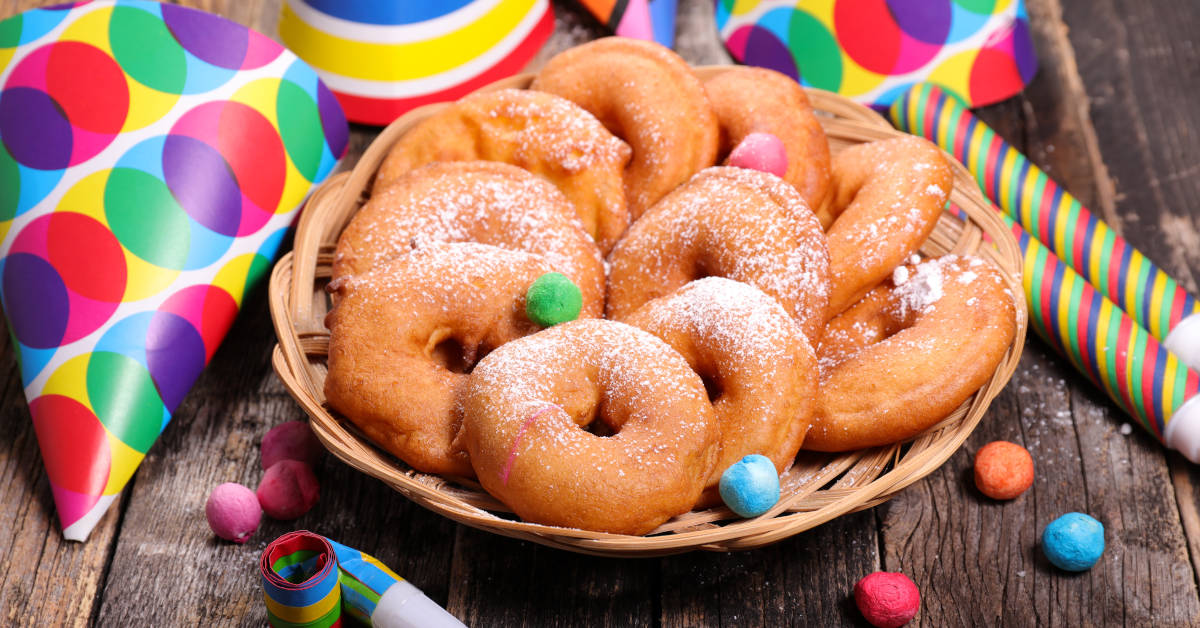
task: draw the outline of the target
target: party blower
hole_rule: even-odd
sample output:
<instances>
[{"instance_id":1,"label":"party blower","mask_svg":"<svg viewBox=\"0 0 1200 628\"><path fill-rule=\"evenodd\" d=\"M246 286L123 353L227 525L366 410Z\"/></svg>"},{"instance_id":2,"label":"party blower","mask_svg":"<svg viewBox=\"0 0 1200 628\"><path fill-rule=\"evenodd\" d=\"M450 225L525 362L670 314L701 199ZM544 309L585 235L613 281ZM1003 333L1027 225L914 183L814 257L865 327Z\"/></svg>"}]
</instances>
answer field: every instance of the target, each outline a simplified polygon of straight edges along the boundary
<instances>
[{"instance_id":1,"label":"party blower","mask_svg":"<svg viewBox=\"0 0 1200 628\"><path fill-rule=\"evenodd\" d=\"M296 531L281 536L265 548L260 559L260 571L269 621L272 626L291 628L303 627L322 628L342 625L341 618L346 614L365 625L380 628L465 628L462 623L374 557L309 531Z\"/></svg>"},{"instance_id":2,"label":"party blower","mask_svg":"<svg viewBox=\"0 0 1200 628\"><path fill-rule=\"evenodd\" d=\"M247 293L267 271L299 205L313 185L325 178L345 150L349 128L335 99L309 67L264 35L205 12L143 0L101 1L26 12L0 22L0 294L20 364L25 392L65 538L83 541L121 491L219 345Z\"/></svg>"}]
</instances>

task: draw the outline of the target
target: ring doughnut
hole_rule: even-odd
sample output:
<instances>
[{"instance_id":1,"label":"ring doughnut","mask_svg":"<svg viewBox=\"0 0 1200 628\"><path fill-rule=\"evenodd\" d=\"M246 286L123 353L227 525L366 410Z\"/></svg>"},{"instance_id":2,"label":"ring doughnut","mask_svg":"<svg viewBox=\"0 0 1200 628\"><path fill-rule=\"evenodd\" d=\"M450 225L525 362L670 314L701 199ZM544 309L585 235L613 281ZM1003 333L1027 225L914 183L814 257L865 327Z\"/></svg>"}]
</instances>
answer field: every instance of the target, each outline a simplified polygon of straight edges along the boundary
<instances>
[{"instance_id":1,"label":"ring doughnut","mask_svg":"<svg viewBox=\"0 0 1200 628\"><path fill-rule=\"evenodd\" d=\"M530 90L505 89L468 95L418 123L397 141L378 170L374 186L379 189L413 169L432 162L484 160L509 163L545 178L556 186L574 206L586 230L606 254L629 223L623 184L624 170L630 158L631 148L609 132L586 110L559 96Z\"/></svg>"},{"instance_id":2,"label":"ring doughnut","mask_svg":"<svg viewBox=\"0 0 1200 628\"><path fill-rule=\"evenodd\" d=\"M462 438L481 485L525 520L543 524L623 534L646 534L674 515L689 511L701 492L717 458L716 423L701 380L674 350L647 332L617 322L593 319L565 323L504 345L481 360L471 375L465 396ZM590 424L600 424L613 435L601 436L584 429Z\"/></svg>"},{"instance_id":3,"label":"ring doughnut","mask_svg":"<svg viewBox=\"0 0 1200 628\"><path fill-rule=\"evenodd\" d=\"M988 381L1011 344L1015 334L1016 316L1012 295L998 269L975 257L946 256L896 268L893 279L870 292L866 297L830 322L819 351L821 380L817 412L802 448L823 451L847 451L908 440L942 420Z\"/></svg>"},{"instance_id":4,"label":"ring doughnut","mask_svg":"<svg viewBox=\"0 0 1200 628\"><path fill-rule=\"evenodd\" d=\"M692 282L672 294L649 302L628 317L626 322L656 335L681 354L706 385L719 427L721 453L698 506L705 507L721 503L717 485L724 470L748 454L762 454L771 460L780 474L791 465L809 427L815 405L818 375L815 352L803 332L776 300L750 285L718 277L709 277Z\"/></svg>"},{"instance_id":5,"label":"ring doughnut","mask_svg":"<svg viewBox=\"0 0 1200 628\"><path fill-rule=\"evenodd\" d=\"M851 146L836 155L833 161L834 197L827 211L817 212L826 232L830 257L831 289L829 316L835 316L853 304L883 280L922 245L934 228L952 189L951 171L940 149L925 139L909 136Z\"/></svg>"},{"instance_id":6,"label":"ring doughnut","mask_svg":"<svg viewBox=\"0 0 1200 628\"><path fill-rule=\"evenodd\" d=\"M540 329L524 315L524 294L530 283L553 268L541 257L482 244L429 242L371 271L351 276L337 287L339 298L324 322L330 331L327 377L324 390L329 405L350 420L372 440L419 471L469 477L474 474L465 453L451 444L461 422L460 395L474 361L494 348Z\"/></svg>"},{"instance_id":7,"label":"ring doughnut","mask_svg":"<svg viewBox=\"0 0 1200 628\"><path fill-rule=\"evenodd\" d=\"M744 66L732 66L704 81L704 86L720 127L720 155L728 155L746 136L756 132L770 133L782 141L787 154L787 169L782 178L798 189L811 208L822 210L830 197L830 150L824 131L816 117L803 88L788 76L770 69Z\"/></svg>"},{"instance_id":8,"label":"ring doughnut","mask_svg":"<svg viewBox=\"0 0 1200 628\"><path fill-rule=\"evenodd\" d=\"M649 300L665 296L691 281L706 276L722 276L749 284L777 299L786 311L796 320L810 341L818 337L825 323L829 284L829 263L820 226L797 190L774 175L740 168L716 167L704 170L663 199L628 230L609 256L608 317L622 321Z\"/></svg>"},{"instance_id":9,"label":"ring doughnut","mask_svg":"<svg viewBox=\"0 0 1200 628\"><path fill-rule=\"evenodd\" d=\"M333 271L335 289L340 278L362 272L409 250L414 239L455 242L472 241L540 255L557 271L569 277L580 288L583 298L583 316L599 317L603 312L605 274L599 250L581 227L570 204L551 184L514 166L496 162L468 161L435 163L407 173L373 195L341 234L335 252Z\"/></svg>"},{"instance_id":10,"label":"ring doughnut","mask_svg":"<svg viewBox=\"0 0 1200 628\"><path fill-rule=\"evenodd\" d=\"M625 191L631 218L636 220L652 205L699 170L715 163L719 136L717 121L701 83L684 60L671 50L656 43L618 37L606 37L567 50L551 58L534 79L531 89L553 93L572 101L593 114L613 133L627 142L632 149L632 159L625 173Z\"/></svg>"}]
</instances>

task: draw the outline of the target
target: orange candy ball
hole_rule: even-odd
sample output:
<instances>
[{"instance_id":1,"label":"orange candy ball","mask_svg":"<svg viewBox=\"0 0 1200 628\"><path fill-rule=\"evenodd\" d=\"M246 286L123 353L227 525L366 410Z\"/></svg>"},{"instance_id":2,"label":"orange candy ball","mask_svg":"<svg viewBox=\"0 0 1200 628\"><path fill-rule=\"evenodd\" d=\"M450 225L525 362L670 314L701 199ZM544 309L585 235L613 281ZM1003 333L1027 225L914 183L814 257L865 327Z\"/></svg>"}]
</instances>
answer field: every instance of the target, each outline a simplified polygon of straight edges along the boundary
<instances>
[{"instance_id":1,"label":"orange candy ball","mask_svg":"<svg viewBox=\"0 0 1200 628\"><path fill-rule=\"evenodd\" d=\"M979 490L990 498L1001 500L1012 499L1020 495L1032 485L1034 477L1034 464L1031 456L1025 448L1017 444L1004 441L995 441L986 445L977 452L974 467L975 483Z\"/></svg>"}]
</instances>

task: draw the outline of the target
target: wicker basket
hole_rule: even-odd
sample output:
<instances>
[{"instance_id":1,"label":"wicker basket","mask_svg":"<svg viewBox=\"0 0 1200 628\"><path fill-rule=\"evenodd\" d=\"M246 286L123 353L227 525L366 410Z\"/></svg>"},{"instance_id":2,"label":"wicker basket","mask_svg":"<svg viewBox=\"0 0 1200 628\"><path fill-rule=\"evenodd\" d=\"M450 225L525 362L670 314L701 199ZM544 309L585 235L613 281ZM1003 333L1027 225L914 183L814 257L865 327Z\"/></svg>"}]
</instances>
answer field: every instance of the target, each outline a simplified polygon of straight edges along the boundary
<instances>
[{"instance_id":1,"label":"wicker basket","mask_svg":"<svg viewBox=\"0 0 1200 628\"><path fill-rule=\"evenodd\" d=\"M276 265L270 281L270 305L279 342L273 356L274 367L284 384L310 417L313 430L328 449L352 467L381 480L420 505L466 525L503 535L582 553L612 556L655 556L697 549L720 551L763 547L847 513L875 506L936 469L957 450L983 416L991 400L1008 381L1017 364L1026 333L1025 303L1018 303L1019 318L1015 340L991 380L980 391L934 427L908 443L841 454L800 453L791 469L782 476L782 497L775 507L760 517L742 520L723 507L681 514L643 538L524 523L480 487L418 472L371 444L352 424L333 414L324 402L328 332L322 322L330 304L323 288L330 277L333 247L339 234L363 202L374 174L393 143L416 123L446 105L434 104L412 111L389 125L366 151L352 172L336 175L313 193L300 219L293 250ZM922 250L925 255L974 254L990 259L1005 273L1015 298L1022 300L1020 253L1010 233L981 194L966 169L951 159L956 168L952 201L966 213L967 222L945 213ZM827 92L808 90L811 101L819 112L834 153L849 145L899 135L881 116L866 108ZM483 90L529 86L530 74L497 82ZM696 68L701 77L723 71L722 66Z\"/></svg>"}]
</instances>

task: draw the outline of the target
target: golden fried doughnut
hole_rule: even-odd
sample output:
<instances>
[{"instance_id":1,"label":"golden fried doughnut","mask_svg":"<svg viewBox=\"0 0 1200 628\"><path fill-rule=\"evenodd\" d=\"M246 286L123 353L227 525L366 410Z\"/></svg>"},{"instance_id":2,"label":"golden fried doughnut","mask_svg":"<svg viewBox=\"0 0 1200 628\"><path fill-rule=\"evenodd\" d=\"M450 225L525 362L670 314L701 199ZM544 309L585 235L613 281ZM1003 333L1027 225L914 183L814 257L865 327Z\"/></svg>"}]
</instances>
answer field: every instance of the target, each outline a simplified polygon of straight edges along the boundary
<instances>
[{"instance_id":1,"label":"golden fried doughnut","mask_svg":"<svg viewBox=\"0 0 1200 628\"><path fill-rule=\"evenodd\" d=\"M656 335L681 354L704 381L719 425L721 454L698 505L703 508L722 502L717 487L723 471L746 455L761 454L772 460L780 474L790 466L808 430L815 404L818 376L815 352L799 327L776 300L748 284L711 276L688 284L670 295L650 301L627 318L628 323Z\"/></svg>"},{"instance_id":2,"label":"golden fried doughnut","mask_svg":"<svg viewBox=\"0 0 1200 628\"><path fill-rule=\"evenodd\" d=\"M797 190L774 175L740 168L718 167L706 169L672 192L630 227L609 256L608 318L623 320L649 300L664 296L695 279L718 275L750 284L778 300L785 310L796 320L809 339L815 342L825 323L829 284L829 260L820 226Z\"/></svg>"},{"instance_id":3,"label":"golden fried doughnut","mask_svg":"<svg viewBox=\"0 0 1200 628\"><path fill-rule=\"evenodd\" d=\"M596 116L607 128L631 146L633 154L625 175L625 190L631 216L635 221L652 205L699 170L715 163L719 136L717 121L700 82L683 59L669 49L652 42L609 36L567 50L550 59L534 79L531 89L553 93L573 101Z\"/></svg>"},{"instance_id":4,"label":"golden fried doughnut","mask_svg":"<svg viewBox=\"0 0 1200 628\"><path fill-rule=\"evenodd\" d=\"M830 257L831 287L829 315L834 317L856 302L919 249L934 228L952 189L952 174L941 150L927 140L908 136L852 146L839 153L833 160L834 196L827 212L817 212L826 232Z\"/></svg>"},{"instance_id":5,"label":"golden fried doughnut","mask_svg":"<svg viewBox=\"0 0 1200 628\"><path fill-rule=\"evenodd\" d=\"M537 277L553 269L543 257L481 244L429 242L371 271L351 276L336 288L339 299L325 321L330 337L325 394L330 405L361 429L369 438L419 471L470 477L473 471L465 453L451 444L461 422L460 396L468 377L466 373L478 358L509 341L539 330L527 319L524 308L524 292Z\"/></svg>"},{"instance_id":6,"label":"golden fried doughnut","mask_svg":"<svg viewBox=\"0 0 1200 628\"><path fill-rule=\"evenodd\" d=\"M815 115L805 92L795 80L771 69L743 66L733 66L705 80L704 86L720 127L720 155L728 155L746 136L756 132L770 133L781 140L786 150L788 168L782 178L797 188L814 211L822 210L830 196L830 150L824 131Z\"/></svg>"},{"instance_id":7,"label":"golden fried doughnut","mask_svg":"<svg viewBox=\"0 0 1200 628\"><path fill-rule=\"evenodd\" d=\"M497 162L467 161L432 164L407 173L385 188L377 190L340 235L333 263L334 288L341 277L363 272L410 249L413 241L429 240L454 242L473 241L544 256L551 268L569 277L580 288L583 298L582 316L598 317L603 313L605 272L599 250L582 228L570 204L557 189L545 181L517 167Z\"/></svg>"},{"instance_id":8,"label":"golden fried doughnut","mask_svg":"<svg viewBox=\"0 0 1200 628\"><path fill-rule=\"evenodd\" d=\"M892 280L878 287L830 323L818 353L822 371L817 413L802 447L822 451L846 451L908 440L942 420L988 381L1014 339L1016 318L1012 295L998 270L976 257L947 256L896 268Z\"/></svg>"},{"instance_id":9,"label":"golden fried doughnut","mask_svg":"<svg viewBox=\"0 0 1200 628\"><path fill-rule=\"evenodd\" d=\"M645 534L673 516L688 511L698 498L717 458L716 423L701 380L674 350L646 332L624 324L600 319L565 323L500 347L481 361L470 376L464 402L463 441L482 486L528 522L623 534ZM602 436L584 429L599 423L612 436Z\"/></svg>"},{"instance_id":10,"label":"golden fried doughnut","mask_svg":"<svg viewBox=\"0 0 1200 628\"><path fill-rule=\"evenodd\" d=\"M567 100L551 94L527 90L506 89L468 95L417 124L396 142L378 171L375 185L378 189L413 169L431 162L481 160L504 162L518 166L550 181L573 203L587 231L606 253L628 225L629 219L623 185L624 170L631 154L629 147L610 133L589 112Z\"/></svg>"}]
</instances>

